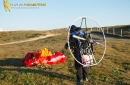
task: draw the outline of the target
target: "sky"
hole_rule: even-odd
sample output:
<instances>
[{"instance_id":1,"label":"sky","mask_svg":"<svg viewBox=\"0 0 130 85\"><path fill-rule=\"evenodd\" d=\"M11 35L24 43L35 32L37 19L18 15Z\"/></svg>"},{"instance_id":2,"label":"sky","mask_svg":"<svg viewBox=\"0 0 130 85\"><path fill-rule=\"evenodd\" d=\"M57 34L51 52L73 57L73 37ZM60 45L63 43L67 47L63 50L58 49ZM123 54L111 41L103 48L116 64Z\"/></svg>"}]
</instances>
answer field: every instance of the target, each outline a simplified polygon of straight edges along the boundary
<instances>
[{"instance_id":1,"label":"sky","mask_svg":"<svg viewBox=\"0 0 130 85\"><path fill-rule=\"evenodd\" d=\"M44 3L47 5L45 6L39 6L39 8L37 9L13 9L12 7L11 12L9 12L5 11L3 3L3 0L0 0L0 28L3 28L1 29L9 31L12 30L50 30L54 29L61 28L69 27L75 19L76 19L83 16L87 16L92 18L97 21L100 25L101 26L106 26L125 25L130 24L130 0L52 0L54 1L50 0L8 0L8 1L10 4L15 3L15 4L26 3Z\"/></svg>"}]
</instances>

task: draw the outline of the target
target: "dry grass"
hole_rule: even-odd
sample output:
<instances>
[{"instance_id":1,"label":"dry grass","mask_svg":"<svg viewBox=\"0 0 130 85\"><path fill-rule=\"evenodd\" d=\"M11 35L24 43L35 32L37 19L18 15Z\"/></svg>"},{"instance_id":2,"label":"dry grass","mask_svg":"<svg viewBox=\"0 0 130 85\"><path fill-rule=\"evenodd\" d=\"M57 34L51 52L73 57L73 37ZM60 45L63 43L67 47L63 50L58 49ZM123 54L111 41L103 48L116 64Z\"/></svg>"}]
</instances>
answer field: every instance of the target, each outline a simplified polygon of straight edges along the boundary
<instances>
[{"instance_id":1,"label":"dry grass","mask_svg":"<svg viewBox=\"0 0 130 85\"><path fill-rule=\"evenodd\" d=\"M0 32L1 37L0 43L4 43L13 41L17 41L35 37L42 35L45 35L49 33L59 33L63 35L61 35L55 36L44 39L42 39L35 41L22 43L9 45L1 46L0 47L0 84L3 85L75 85L76 75L76 70L74 69L73 58L70 54L69 51L64 49L64 44L66 43L67 39L67 29L63 29L61 30L40 31L27 31L7 32ZM107 50L105 56L103 60L99 65L92 67L88 68L89 72L88 71L89 75L87 85L130 85L130 80L129 82L130 76L130 48L130 41L125 39L120 40L120 39L115 40L111 39L107 39ZM67 58L66 62L64 64L60 64L52 65L52 70L47 71L43 70L42 66L26 67L22 65L22 60L28 51L29 52L33 52L46 47L48 48L53 52L58 51L62 51L65 55ZM96 54L98 57L101 53L100 54L101 49L97 46L96 50Z\"/></svg>"}]
</instances>

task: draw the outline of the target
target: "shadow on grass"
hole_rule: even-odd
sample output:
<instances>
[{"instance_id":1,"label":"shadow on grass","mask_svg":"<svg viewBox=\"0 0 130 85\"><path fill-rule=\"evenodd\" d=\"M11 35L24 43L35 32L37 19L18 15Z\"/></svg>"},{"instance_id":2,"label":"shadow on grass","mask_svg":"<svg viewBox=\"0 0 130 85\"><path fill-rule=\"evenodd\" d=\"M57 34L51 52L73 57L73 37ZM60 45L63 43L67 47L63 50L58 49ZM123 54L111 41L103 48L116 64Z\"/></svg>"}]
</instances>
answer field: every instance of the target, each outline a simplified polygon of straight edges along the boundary
<instances>
[{"instance_id":1,"label":"shadow on grass","mask_svg":"<svg viewBox=\"0 0 130 85\"><path fill-rule=\"evenodd\" d=\"M36 69L38 70L34 69L33 70L30 66L30 68L0 68L0 72L5 71L3 70L10 71L16 71L27 74L29 73L38 74L48 77L53 78L65 79L66 80L73 81L74 82L75 81L73 77L66 75L62 73L61 74L59 73L49 71L45 71L38 69L40 70Z\"/></svg>"},{"instance_id":2,"label":"shadow on grass","mask_svg":"<svg viewBox=\"0 0 130 85\"><path fill-rule=\"evenodd\" d=\"M52 78L56 78L65 79L71 81L75 81L73 77L67 75L61 74L54 72L49 71L45 71L41 69L34 69L30 67L20 68L23 67L24 67L22 63L22 59L18 58L8 58L4 60L0 60L0 72L4 71L5 70L12 71L16 71L27 74L28 73L40 74L44 76L47 76L48 78L48 76ZM3 66L8 66L8 68L2 67ZM9 66L13 66L17 68L13 68Z\"/></svg>"},{"instance_id":3,"label":"shadow on grass","mask_svg":"<svg viewBox=\"0 0 130 85\"><path fill-rule=\"evenodd\" d=\"M0 66L15 66L13 67L19 66L23 66L22 63L22 59L20 58L7 58L4 60L0 60Z\"/></svg>"},{"instance_id":4,"label":"shadow on grass","mask_svg":"<svg viewBox=\"0 0 130 85\"><path fill-rule=\"evenodd\" d=\"M130 70L130 61L129 63L125 62L126 63L122 63L122 67L123 66L125 70Z\"/></svg>"}]
</instances>

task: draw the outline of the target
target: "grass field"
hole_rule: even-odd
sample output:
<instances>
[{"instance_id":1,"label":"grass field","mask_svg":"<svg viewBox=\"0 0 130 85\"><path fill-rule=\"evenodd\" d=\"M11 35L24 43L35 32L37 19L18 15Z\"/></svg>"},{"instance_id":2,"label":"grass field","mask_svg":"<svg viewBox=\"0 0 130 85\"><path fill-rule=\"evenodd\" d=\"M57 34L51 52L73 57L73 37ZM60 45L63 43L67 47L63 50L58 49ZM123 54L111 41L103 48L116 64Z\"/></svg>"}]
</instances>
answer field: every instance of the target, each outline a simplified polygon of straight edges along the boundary
<instances>
[{"instance_id":1,"label":"grass field","mask_svg":"<svg viewBox=\"0 0 130 85\"><path fill-rule=\"evenodd\" d=\"M4 32L0 32L0 44L3 43L13 42L15 41L24 40L40 36L44 36L48 34L61 34L56 36L55 36L37 40L35 41L20 43L17 44L3 45L0 46L0 85L76 85L76 71L74 68L74 60L72 56L70 55L69 50L65 50L64 47L65 42L66 44L67 38L67 29L56 29L58 30L40 31L20 31ZM88 77L89 81L85 84L90 85L130 85L130 40L128 39L107 39L107 50L104 58L102 62L96 66L90 67L88 68L88 72L89 76ZM60 51L64 53L67 58L66 62L64 64L60 64L52 65L52 69L47 71L48 70L43 70L43 67L41 66L27 67L22 65L22 61L25 56L27 52L33 52L46 47L49 49L53 52ZM96 47L97 53L99 52L100 54L100 49Z\"/></svg>"}]
</instances>

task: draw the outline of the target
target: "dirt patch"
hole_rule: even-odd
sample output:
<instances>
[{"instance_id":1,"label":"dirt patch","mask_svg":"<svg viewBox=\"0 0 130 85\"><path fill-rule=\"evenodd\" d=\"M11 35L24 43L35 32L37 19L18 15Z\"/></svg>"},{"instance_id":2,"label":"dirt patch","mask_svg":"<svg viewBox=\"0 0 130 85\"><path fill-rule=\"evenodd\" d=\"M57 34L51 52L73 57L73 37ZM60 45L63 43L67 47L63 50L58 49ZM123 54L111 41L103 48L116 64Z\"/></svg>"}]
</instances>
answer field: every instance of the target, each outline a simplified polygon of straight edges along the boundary
<instances>
[{"instance_id":1,"label":"dirt patch","mask_svg":"<svg viewBox=\"0 0 130 85\"><path fill-rule=\"evenodd\" d=\"M60 35L58 34L49 34L45 36L40 36L35 38L31 38L27 40L23 40L15 42L12 42L0 44L1 45L7 45L11 44L22 43L26 42L33 41L45 38L55 36Z\"/></svg>"}]
</instances>

